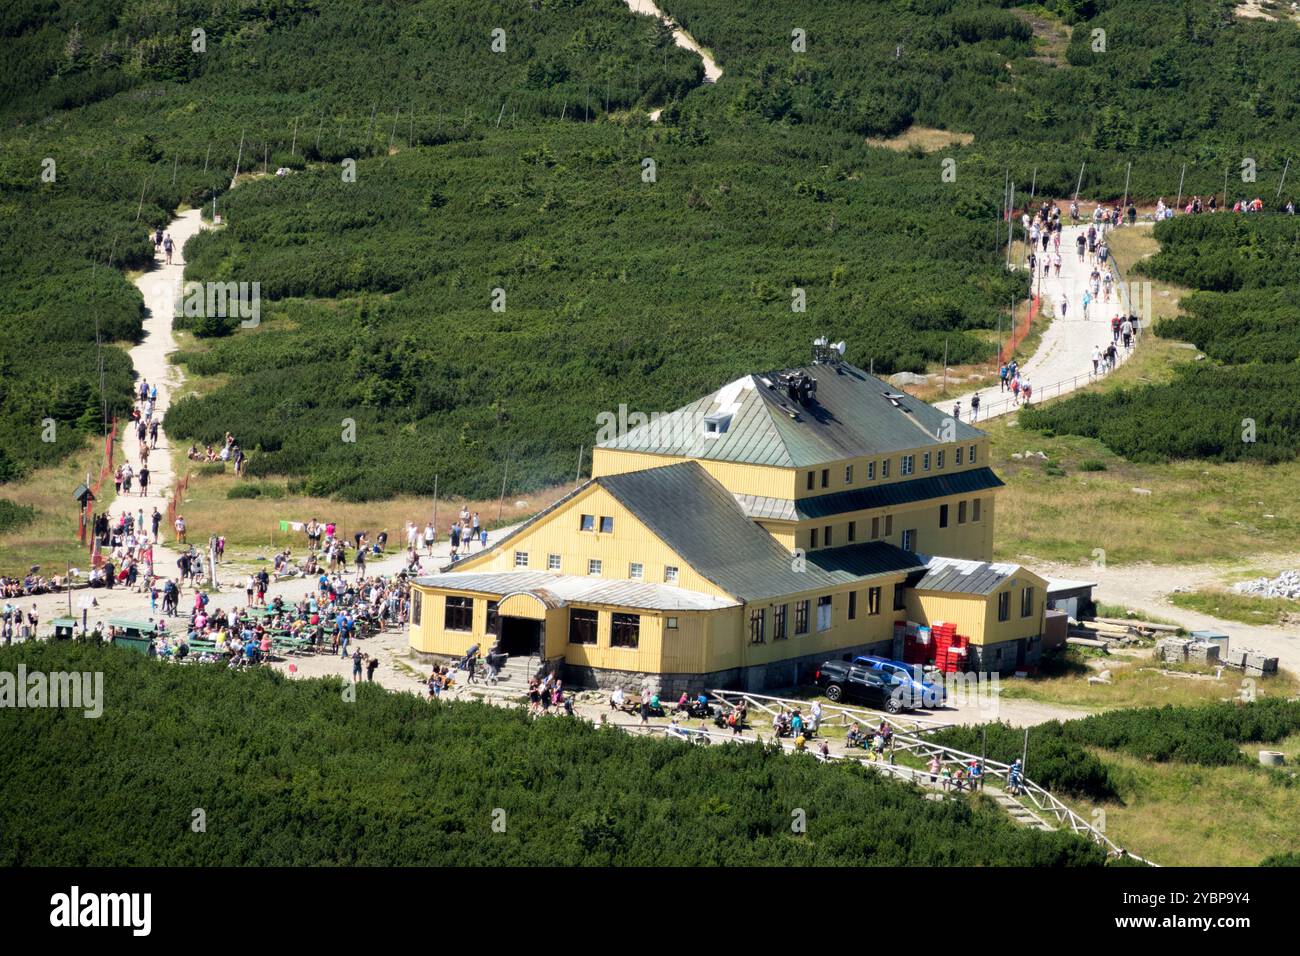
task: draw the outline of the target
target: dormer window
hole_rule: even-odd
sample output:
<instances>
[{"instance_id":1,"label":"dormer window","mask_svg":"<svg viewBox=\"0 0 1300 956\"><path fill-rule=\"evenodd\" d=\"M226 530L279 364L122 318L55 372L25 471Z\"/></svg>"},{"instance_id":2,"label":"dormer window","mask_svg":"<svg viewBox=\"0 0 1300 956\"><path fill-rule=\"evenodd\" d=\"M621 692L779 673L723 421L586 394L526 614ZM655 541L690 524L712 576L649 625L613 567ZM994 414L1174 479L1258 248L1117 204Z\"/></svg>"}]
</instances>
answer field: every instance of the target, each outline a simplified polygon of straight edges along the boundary
<instances>
[{"instance_id":1,"label":"dormer window","mask_svg":"<svg viewBox=\"0 0 1300 956\"><path fill-rule=\"evenodd\" d=\"M707 416L704 420L704 434L709 437L717 437L725 433L729 426L732 416L729 414L714 414Z\"/></svg>"}]
</instances>

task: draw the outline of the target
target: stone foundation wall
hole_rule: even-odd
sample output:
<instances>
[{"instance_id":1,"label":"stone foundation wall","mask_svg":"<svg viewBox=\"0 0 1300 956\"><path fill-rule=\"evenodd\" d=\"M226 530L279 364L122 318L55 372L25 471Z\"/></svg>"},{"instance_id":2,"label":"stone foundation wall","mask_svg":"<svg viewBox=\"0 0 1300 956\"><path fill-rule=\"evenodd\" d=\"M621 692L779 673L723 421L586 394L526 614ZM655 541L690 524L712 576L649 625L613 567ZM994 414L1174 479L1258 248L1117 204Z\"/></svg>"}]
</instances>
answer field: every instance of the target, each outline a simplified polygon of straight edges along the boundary
<instances>
[{"instance_id":1,"label":"stone foundation wall","mask_svg":"<svg viewBox=\"0 0 1300 956\"><path fill-rule=\"evenodd\" d=\"M607 690L620 686L627 692L635 693L647 686L665 699L675 699L684 692L693 695L700 691L713 688L759 692L810 683L815 669L827 659L848 659L857 655L890 656L893 641L887 640L826 653L812 654L775 662L700 674L688 673L668 673L664 674L603 669L563 664L561 675L566 685Z\"/></svg>"}]
</instances>

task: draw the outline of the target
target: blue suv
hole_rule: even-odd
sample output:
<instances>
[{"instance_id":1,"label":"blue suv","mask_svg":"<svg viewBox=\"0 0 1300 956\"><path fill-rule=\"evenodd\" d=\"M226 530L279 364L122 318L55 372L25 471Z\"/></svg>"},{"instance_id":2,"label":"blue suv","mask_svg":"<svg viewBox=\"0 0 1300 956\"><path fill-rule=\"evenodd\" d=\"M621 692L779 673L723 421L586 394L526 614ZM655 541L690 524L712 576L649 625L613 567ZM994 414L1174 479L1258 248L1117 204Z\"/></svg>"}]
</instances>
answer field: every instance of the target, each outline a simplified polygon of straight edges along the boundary
<instances>
[{"instance_id":1,"label":"blue suv","mask_svg":"<svg viewBox=\"0 0 1300 956\"><path fill-rule=\"evenodd\" d=\"M853 664L867 668L895 685L905 687L917 706L928 708L938 708L946 705L946 692L943 684L917 678L918 668L904 662L873 656L858 656L853 659Z\"/></svg>"}]
</instances>

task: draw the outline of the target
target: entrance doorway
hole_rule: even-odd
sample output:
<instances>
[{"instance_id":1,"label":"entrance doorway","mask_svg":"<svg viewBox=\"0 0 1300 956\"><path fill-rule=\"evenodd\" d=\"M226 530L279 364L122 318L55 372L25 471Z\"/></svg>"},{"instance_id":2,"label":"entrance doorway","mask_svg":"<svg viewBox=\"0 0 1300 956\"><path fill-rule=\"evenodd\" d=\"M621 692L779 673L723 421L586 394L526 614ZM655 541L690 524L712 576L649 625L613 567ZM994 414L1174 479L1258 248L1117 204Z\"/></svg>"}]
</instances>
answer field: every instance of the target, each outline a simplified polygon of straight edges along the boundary
<instances>
[{"instance_id":1,"label":"entrance doorway","mask_svg":"<svg viewBox=\"0 0 1300 956\"><path fill-rule=\"evenodd\" d=\"M525 656L540 653L543 623L539 620L506 616L499 618L500 634L499 642L502 650L509 656Z\"/></svg>"}]
</instances>

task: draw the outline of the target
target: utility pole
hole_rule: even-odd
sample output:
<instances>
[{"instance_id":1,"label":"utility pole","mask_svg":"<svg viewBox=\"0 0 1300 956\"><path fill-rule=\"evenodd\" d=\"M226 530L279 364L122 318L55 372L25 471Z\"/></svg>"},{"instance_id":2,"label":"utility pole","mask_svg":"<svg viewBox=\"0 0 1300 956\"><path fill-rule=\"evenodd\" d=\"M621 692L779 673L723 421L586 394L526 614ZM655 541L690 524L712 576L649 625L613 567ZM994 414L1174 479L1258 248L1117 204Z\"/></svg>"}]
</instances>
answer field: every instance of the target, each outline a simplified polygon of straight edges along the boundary
<instances>
[{"instance_id":1,"label":"utility pole","mask_svg":"<svg viewBox=\"0 0 1300 956\"><path fill-rule=\"evenodd\" d=\"M1128 204L1128 198L1132 164L1129 162L1126 168L1126 181L1124 193L1124 199L1120 209L1125 211Z\"/></svg>"},{"instance_id":2,"label":"utility pole","mask_svg":"<svg viewBox=\"0 0 1300 956\"><path fill-rule=\"evenodd\" d=\"M232 189L235 186L240 167L242 160L242 151L244 140L244 131L241 129L241 138L237 158L237 162L231 184Z\"/></svg>"},{"instance_id":3,"label":"utility pole","mask_svg":"<svg viewBox=\"0 0 1300 956\"><path fill-rule=\"evenodd\" d=\"M1013 218L1015 190L1015 184L1013 180L1010 185L1010 192L1008 198L1007 218L1008 230L1007 257L1007 266L1010 267L1012 260Z\"/></svg>"},{"instance_id":4,"label":"utility pole","mask_svg":"<svg viewBox=\"0 0 1300 956\"><path fill-rule=\"evenodd\" d=\"M1086 167L1086 159L1081 165L1081 167L1073 200L1077 202L1081 188L1081 185L1085 167Z\"/></svg>"},{"instance_id":5,"label":"utility pole","mask_svg":"<svg viewBox=\"0 0 1300 956\"><path fill-rule=\"evenodd\" d=\"M504 501L509 464L509 459L508 457L503 474L502 490L499 502L498 522L502 521L503 513Z\"/></svg>"},{"instance_id":6,"label":"utility pole","mask_svg":"<svg viewBox=\"0 0 1300 956\"><path fill-rule=\"evenodd\" d=\"M945 395L947 394L948 380L948 346L949 342L948 337L945 337L944 364L944 380L943 391Z\"/></svg>"},{"instance_id":7,"label":"utility pole","mask_svg":"<svg viewBox=\"0 0 1300 956\"><path fill-rule=\"evenodd\" d=\"M585 445L580 447L580 450L578 458L578 462L577 471L575 475L575 483L581 480L581 473L585 450Z\"/></svg>"},{"instance_id":8,"label":"utility pole","mask_svg":"<svg viewBox=\"0 0 1300 956\"><path fill-rule=\"evenodd\" d=\"M1178 190L1178 195L1174 209L1176 210L1181 208L1181 197L1185 180L1186 164L1185 161L1182 165Z\"/></svg>"},{"instance_id":9,"label":"utility pole","mask_svg":"<svg viewBox=\"0 0 1300 956\"><path fill-rule=\"evenodd\" d=\"M298 117L295 117L294 127L291 144L291 156L296 155L296 137L299 121Z\"/></svg>"},{"instance_id":10,"label":"utility pole","mask_svg":"<svg viewBox=\"0 0 1300 956\"><path fill-rule=\"evenodd\" d=\"M1223 211L1227 211L1228 207L1227 201L1228 195L1228 179L1230 167L1225 167L1224 191Z\"/></svg>"},{"instance_id":11,"label":"utility pole","mask_svg":"<svg viewBox=\"0 0 1300 956\"><path fill-rule=\"evenodd\" d=\"M1289 166L1290 159L1289 156L1284 165L1284 169L1280 180L1276 196L1275 198L1280 199L1281 194Z\"/></svg>"}]
</instances>

